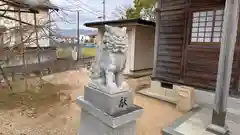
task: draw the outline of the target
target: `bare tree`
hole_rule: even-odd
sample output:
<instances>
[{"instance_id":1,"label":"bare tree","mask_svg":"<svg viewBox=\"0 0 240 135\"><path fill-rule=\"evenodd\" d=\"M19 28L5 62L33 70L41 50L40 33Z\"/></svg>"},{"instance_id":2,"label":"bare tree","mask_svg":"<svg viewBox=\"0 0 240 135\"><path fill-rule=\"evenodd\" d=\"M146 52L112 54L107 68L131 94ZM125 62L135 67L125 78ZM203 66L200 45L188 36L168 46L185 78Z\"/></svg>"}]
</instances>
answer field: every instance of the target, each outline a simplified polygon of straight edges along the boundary
<instances>
[{"instance_id":1,"label":"bare tree","mask_svg":"<svg viewBox=\"0 0 240 135\"><path fill-rule=\"evenodd\" d=\"M121 5L117 7L116 7L115 11L111 14L116 18L123 19L128 19L128 17L126 11L130 9L131 9L131 5Z\"/></svg>"},{"instance_id":2,"label":"bare tree","mask_svg":"<svg viewBox=\"0 0 240 135\"><path fill-rule=\"evenodd\" d=\"M18 25L10 27L6 27L0 34L0 39L2 39L0 45L0 56L1 54L8 57L4 59L0 64L1 69L3 65L8 63L8 59L11 59L17 56L17 55L22 57L22 63L26 69L28 63L26 57L25 59L26 48L35 45L37 48L38 59L38 63L41 63L40 54L42 50L41 45L40 47L39 41L42 39L47 39L51 41L51 43L58 43L51 35L55 35L55 31L52 28L55 21L42 18L43 20L40 19L36 17L37 15L37 10L33 10L29 11L27 10L29 9L13 11L9 5L5 4L4 3L5 8L1 8L1 4L0 7L0 22L2 19L14 21L14 23L18 24ZM67 17L66 19L67 13L62 9L59 10L61 11L57 12L55 10L51 10L51 12L49 12L49 16L54 13L60 20L67 23L71 23ZM27 22L20 16L23 14L31 14L32 16L32 20L34 20L34 22ZM9 85L10 88L11 86L7 78L7 74L2 70L1 70L4 77L4 78ZM14 12L19 16L11 17L6 15L10 12ZM28 74L24 73L24 79L27 80L27 75ZM42 74L40 71L40 80L42 80ZM32 0L28 0L29 3ZM42 87L42 83L41 81L41 85ZM27 88L27 83L26 86Z\"/></svg>"},{"instance_id":3,"label":"bare tree","mask_svg":"<svg viewBox=\"0 0 240 135\"><path fill-rule=\"evenodd\" d=\"M142 9L141 13L141 17L142 19L151 21L155 22L155 18L156 20L155 16L155 12L154 9L155 11L155 6L150 7L152 8L144 9L146 8Z\"/></svg>"},{"instance_id":4,"label":"bare tree","mask_svg":"<svg viewBox=\"0 0 240 135\"><path fill-rule=\"evenodd\" d=\"M50 39L49 34L51 29L51 25L49 25L53 22L51 20L47 20L43 22L39 23L36 22L40 22L38 21L36 16L36 12L30 12L27 14L33 14L34 23L29 23L22 20L20 8L19 7L18 13L18 17L16 18L12 18L8 16L4 16L9 12L9 10L10 5L2 4L3 5L8 7L8 8L1 8L2 13L0 13L0 21L3 19L7 19L12 20L16 23L20 24L13 27L5 27L1 29L0 38L1 39L0 50L3 54L3 55L7 56L7 59L3 59L0 64L2 75L4 79L8 84L11 90L12 88L8 80L7 76L4 72L2 65L6 64L9 61L7 60L13 58L17 55L21 55L22 57L22 62L25 68L26 68L27 62L26 64L25 53L25 48L33 44L37 46L38 59L38 63L40 63L41 62L40 55L41 48L38 41L42 39ZM26 73L24 73L25 85L27 88L27 77ZM42 80L42 73L40 76L40 80ZM41 31L41 34L39 34L39 31ZM10 11L11 12L17 12L15 11Z\"/></svg>"}]
</instances>

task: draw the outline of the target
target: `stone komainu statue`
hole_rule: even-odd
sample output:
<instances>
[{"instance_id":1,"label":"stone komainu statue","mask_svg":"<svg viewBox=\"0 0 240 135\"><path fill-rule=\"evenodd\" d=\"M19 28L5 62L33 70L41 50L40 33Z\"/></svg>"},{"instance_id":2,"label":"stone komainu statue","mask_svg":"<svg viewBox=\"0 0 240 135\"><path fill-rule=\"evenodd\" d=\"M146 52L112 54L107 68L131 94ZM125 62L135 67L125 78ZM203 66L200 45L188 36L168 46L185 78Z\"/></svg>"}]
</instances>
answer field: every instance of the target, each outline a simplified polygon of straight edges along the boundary
<instances>
[{"instance_id":1,"label":"stone komainu statue","mask_svg":"<svg viewBox=\"0 0 240 135\"><path fill-rule=\"evenodd\" d=\"M125 67L126 61L127 41L127 37L126 28L110 27L112 26L105 25L105 32L103 36L103 40L101 44L97 49L98 49L97 55L95 61L92 66L90 72L90 77L89 86L90 86L103 91L110 94L118 93L119 92L129 90L128 85L124 82L122 81L121 76L120 76Z\"/></svg>"}]
</instances>

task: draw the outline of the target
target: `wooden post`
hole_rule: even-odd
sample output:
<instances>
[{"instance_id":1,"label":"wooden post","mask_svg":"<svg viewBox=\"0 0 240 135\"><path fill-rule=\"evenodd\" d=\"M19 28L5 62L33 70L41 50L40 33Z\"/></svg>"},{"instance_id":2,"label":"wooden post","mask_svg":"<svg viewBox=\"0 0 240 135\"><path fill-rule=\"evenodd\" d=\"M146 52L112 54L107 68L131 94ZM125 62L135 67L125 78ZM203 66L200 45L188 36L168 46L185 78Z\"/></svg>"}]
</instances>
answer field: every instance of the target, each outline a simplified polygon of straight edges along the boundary
<instances>
[{"instance_id":1,"label":"wooden post","mask_svg":"<svg viewBox=\"0 0 240 135\"><path fill-rule=\"evenodd\" d=\"M239 0L226 0L224 16L223 33L221 41L221 48L220 52L218 68L217 83L215 97L215 101L214 108L212 116L212 123L208 128L208 130L218 134L224 135L228 133L228 130L226 125L225 122L227 110L227 102L229 94L230 83L232 70L233 59L235 46L236 42L237 33L239 16L239 4L240 4Z\"/></svg>"},{"instance_id":2,"label":"wooden post","mask_svg":"<svg viewBox=\"0 0 240 135\"><path fill-rule=\"evenodd\" d=\"M22 22L20 8L18 10L19 24L19 25L20 41L21 39L20 43L21 41L21 50L22 60L24 67L24 71L23 75L24 73L24 79L25 87L26 91L28 89L27 76L26 71L27 69L25 59L25 47L23 41L24 40L23 37L22 26Z\"/></svg>"},{"instance_id":3,"label":"wooden post","mask_svg":"<svg viewBox=\"0 0 240 135\"><path fill-rule=\"evenodd\" d=\"M15 81L15 74L16 73L12 72L12 81Z\"/></svg>"},{"instance_id":4,"label":"wooden post","mask_svg":"<svg viewBox=\"0 0 240 135\"><path fill-rule=\"evenodd\" d=\"M4 81L6 82L9 87L11 91L13 90L9 80L8 81L7 73L6 75L2 67L0 65L0 70L1 70Z\"/></svg>"}]
</instances>

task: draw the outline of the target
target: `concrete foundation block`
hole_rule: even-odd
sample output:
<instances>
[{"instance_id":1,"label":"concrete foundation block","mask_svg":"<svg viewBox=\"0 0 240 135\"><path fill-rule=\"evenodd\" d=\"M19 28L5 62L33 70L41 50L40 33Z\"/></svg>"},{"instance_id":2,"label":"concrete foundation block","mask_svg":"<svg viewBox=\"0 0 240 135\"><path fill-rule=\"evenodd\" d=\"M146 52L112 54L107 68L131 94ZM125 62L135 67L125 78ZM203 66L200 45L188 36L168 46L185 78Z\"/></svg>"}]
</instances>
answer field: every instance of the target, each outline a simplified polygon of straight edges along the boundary
<instances>
[{"instance_id":1,"label":"concrete foundation block","mask_svg":"<svg viewBox=\"0 0 240 135\"><path fill-rule=\"evenodd\" d=\"M77 97L77 104L82 108L80 126L78 133L78 135L136 135L136 121L139 116L143 113L143 108L140 107L133 104L133 96L132 92L128 91L124 91L119 93L113 94L109 94L94 88L87 86L85 88L84 97Z\"/></svg>"},{"instance_id":2,"label":"concrete foundation block","mask_svg":"<svg viewBox=\"0 0 240 135\"><path fill-rule=\"evenodd\" d=\"M160 81L151 81L151 88L154 89L158 89L162 86L161 85Z\"/></svg>"},{"instance_id":3,"label":"concrete foundation block","mask_svg":"<svg viewBox=\"0 0 240 135\"><path fill-rule=\"evenodd\" d=\"M105 112L102 111L94 106L89 102L83 99L85 98L81 97L78 97L77 100L77 104L82 107L82 109L86 111L90 114L97 118L98 118L99 122L100 121L106 125L111 126L109 127L115 128L119 127L128 123L134 121L139 117L140 117L143 112L143 110L142 108L135 105L123 111L118 112L113 114L109 114Z\"/></svg>"},{"instance_id":4,"label":"concrete foundation block","mask_svg":"<svg viewBox=\"0 0 240 135\"><path fill-rule=\"evenodd\" d=\"M173 89L170 89L166 90L166 95L164 95L173 99L176 99L177 97L177 91Z\"/></svg>"},{"instance_id":5,"label":"concrete foundation block","mask_svg":"<svg viewBox=\"0 0 240 135\"><path fill-rule=\"evenodd\" d=\"M156 89L150 88L149 91L150 92L154 93L164 96L166 95L166 89L165 89L161 87L157 88L159 89L154 88Z\"/></svg>"},{"instance_id":6,"label":"concrete foundation block","mask_svg":"<svg viewBox=\"0 0 240 135\"><path fill-rule=\"evenodd\" d=\"M149 96L162 100L173 103L173 104L177 104L178 100L178 91L183 89L190 90L194 91L195 89L192 87L177 85L173 84L173 88L171 89L162 87L160 81L151 81L151 87L147 89L145 89L139 92L141 94ZM192 97L190 98L195 98L194 94L190 96Z\"/></svg>"},{"instance_id":7,"label":"concrete foundation block","mask_svg":"<svg viewBox=\"0 0 240 135\"><path fill-rule=\"evenodd\" d=\"M136 126L136 121L133 121L126 124L122 126L115 128L113 128L107 125L101 121L96 117L92 115L86 111L83 110L81 114L81 123L80 128L78 134L79 135L135 135L136 133L136 129L135 124Z\"/></svg>"}]
</instances>

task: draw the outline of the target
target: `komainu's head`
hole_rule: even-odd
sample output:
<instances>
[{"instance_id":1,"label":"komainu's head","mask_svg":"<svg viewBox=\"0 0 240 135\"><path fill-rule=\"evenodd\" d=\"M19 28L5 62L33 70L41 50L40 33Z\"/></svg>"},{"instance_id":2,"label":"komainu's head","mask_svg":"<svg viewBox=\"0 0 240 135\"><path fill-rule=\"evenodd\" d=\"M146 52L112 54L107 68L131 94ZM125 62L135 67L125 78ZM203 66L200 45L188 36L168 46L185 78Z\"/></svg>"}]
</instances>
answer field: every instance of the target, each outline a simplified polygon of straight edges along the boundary
<instances>
[{"instance_id":1,"label":"komainu's head","mask_svg":"<svg viewBox=\"0 0 240 135\"><path fill-rule=\"evenodd\" d=\"M110 51L117 52L125 52L127 49L127 31L125 27L124 28L114 27L107 25L105 25L105 32L103 38L103 42L104 48Z\"/></svg>"}]
</instances>

